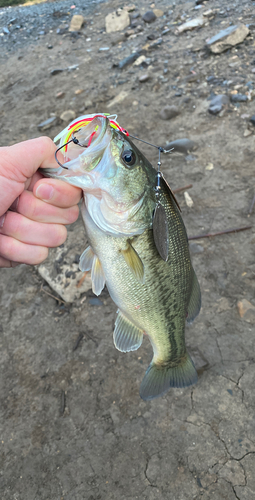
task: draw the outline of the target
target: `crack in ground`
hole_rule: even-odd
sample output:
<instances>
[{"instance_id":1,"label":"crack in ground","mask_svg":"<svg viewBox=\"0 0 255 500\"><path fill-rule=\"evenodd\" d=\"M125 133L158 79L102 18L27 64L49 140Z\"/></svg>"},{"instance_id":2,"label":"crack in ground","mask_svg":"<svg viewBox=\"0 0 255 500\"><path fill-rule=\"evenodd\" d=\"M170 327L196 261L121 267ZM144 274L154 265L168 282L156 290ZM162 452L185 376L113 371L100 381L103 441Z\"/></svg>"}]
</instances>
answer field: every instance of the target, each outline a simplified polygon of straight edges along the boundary
<instances>
[{"instance_id":1,"label":"crack in ground","mask_svg":"<svg viewBox=\"0 0 255 500\"><path fill-rule=\"evenodd\" d=\"M147 458L145 466L144 474L146 479L148 482L150 487L157 488L159 487L155 484L151 483L151 482L148 477L147 475L147 471L150 459L151 459L153 455L151 457Z\"/></svg>"}]
</instances>

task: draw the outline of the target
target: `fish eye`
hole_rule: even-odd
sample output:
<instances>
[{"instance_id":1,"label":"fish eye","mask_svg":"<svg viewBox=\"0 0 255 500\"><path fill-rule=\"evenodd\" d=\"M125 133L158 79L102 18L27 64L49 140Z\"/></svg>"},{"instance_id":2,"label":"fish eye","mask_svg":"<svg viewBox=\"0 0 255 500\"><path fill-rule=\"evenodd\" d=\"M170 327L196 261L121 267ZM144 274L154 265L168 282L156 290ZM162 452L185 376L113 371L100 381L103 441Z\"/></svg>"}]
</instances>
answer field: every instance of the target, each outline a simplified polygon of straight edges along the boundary
<instances>
[{"instance_id":1,"label":"fish eye","mask_svg":"<svg viewBox=\"0 0 255 500\"><path fill-rule=\"evenodd\" d=\"M121 159L122 157L123 162L128 166L133 166L136 162L136 154L131 150L125 150L122 154Z\"/></svg>"}]
</instances>

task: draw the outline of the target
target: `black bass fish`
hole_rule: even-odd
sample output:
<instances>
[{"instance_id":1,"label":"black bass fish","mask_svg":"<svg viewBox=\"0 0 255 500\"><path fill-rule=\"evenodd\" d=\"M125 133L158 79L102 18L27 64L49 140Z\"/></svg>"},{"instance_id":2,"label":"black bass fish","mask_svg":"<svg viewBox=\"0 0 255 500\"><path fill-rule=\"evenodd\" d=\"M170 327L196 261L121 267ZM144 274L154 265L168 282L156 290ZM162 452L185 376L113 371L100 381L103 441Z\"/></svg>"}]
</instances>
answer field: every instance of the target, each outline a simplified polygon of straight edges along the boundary
<instances>
[{"instance_id":1,"label":"black bass fish","mask_svg":"<svg viewBox=\"0 0 255 500\"><path fill-rule=\"evenodd\" d=\"M83 189L82 216L90 245L82 254L80 260L80 270L85 271L91 270L92 286L94 294L99 295L106 284L111 297L118 307L113 338L116 348L123 352L134 351L142 345L143 335L147 333L153 348L153 358L141 383L140 396L147 401L163 394L171 387L185 387L197 382L197 372L185 346L185 321L192 322L199 312L201 305L200 288L191 262L186 231L177 203L166 181L161 177L160 189L156 193L157 172L130 139L127 132L120 127L114 119L102 114L82 116L70 124L56 139L61 138L60 146L64 149L64 168L47 169L48 176L60 179ZM167 254L163 260L160 251L164 230L168 235Z\"/></svg>"}]
</instances>

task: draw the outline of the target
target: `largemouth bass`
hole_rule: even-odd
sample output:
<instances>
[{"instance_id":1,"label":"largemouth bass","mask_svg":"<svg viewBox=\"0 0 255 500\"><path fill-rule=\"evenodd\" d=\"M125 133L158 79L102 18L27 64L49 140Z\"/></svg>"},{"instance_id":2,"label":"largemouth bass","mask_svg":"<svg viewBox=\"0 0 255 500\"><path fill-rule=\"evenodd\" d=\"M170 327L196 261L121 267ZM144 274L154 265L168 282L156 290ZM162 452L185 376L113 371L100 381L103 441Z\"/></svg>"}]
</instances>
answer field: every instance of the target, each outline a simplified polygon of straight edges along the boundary
<instances>
[{"instance_id":1,"label":"largemouth bass","mask_svg":"<svg viewBox=\"0 0 255 500\"><path fill-rule=\"evenodd\" d=\"M80 259L80 269L84 271L91 270L92 286L94 294L99 295L106 284L111 297L118 307L113 338L115 347L123 352L134 351L142 345L143 335L147 333L153 348L153 358L146 372L140 388L140 396L147 401L163 394L171 387L185 387L197 382L197 372L185 346L185 321L192 322L199 312L201 304L200 288L191 261L186 230L175 199L166 181L162 177L160 188L156 194L157 172L117 123L103 114L82 116L72 123L57 137L64 151L64 168L47 169L48 176L60 179L83 189L82 215L90 246L84 251ZM164 260L160 254L161 238L166 238L167 231L167 254Z\"/></svg>"}]
</instances>

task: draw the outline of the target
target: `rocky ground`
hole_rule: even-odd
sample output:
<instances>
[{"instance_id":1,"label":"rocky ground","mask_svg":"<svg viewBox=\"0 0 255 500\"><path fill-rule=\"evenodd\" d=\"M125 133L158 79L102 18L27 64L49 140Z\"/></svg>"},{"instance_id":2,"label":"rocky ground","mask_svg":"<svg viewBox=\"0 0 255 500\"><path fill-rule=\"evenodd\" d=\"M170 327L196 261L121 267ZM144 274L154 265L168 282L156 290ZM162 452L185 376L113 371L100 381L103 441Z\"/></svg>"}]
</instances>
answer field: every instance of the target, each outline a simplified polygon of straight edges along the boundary
<instances>
[{"instance_id":1,"label":"rocky ground","mask_svg":"<svg viewBox=\"0 0 255 500\"><path fill-rule=\"evenodd\" d=\"M190 242L194 265L201 285L203 305L200 315L187 331L187 345L199 371L199 382L194 388L172 389L162 398L146 403L139 398L139 385L151 358L151 347L146 340L136 353L122 354L113 348L112 335L116 308L105 289L99 298L93 297L88 279L81 283L77 261L86 244L86 238L80 220L70 228L67 244L61 249L53 250L47 263L37 269L22 265L14 269L1 270L0 296L1 448L1 499L6 500L95 500L160 499L249 500L255 498L255 429L254 408L255 298L254 227L255 209L251 208L254 194L255 3L247 0L213 0L205 2L162 1L154 4L140 0L130 12L131 24L121 31L105 33L105 16L128 3L116 0L102 3L56 1L38 5L0 10L1 146L45 134L53 137L76 115L101 111L118 114L118 120L129 132L155 144L165 145L174 140L188 138L187 148L163 158L163 170L173 189L193 184L177 194L189 237L250 225L248 230ZM213 44L207 42L219 32L237 24L242 26L234 31L233 47L216 54L215 47L226 49L226 38ZM72 32L69 28L73 14L84 16L84 25ZM145 145L141 148L156 166L157 151ZM194 19L195 28L188 32L186 22ZM145 20L144 13L157 10Z\"/></svg>"}]
</instances>

